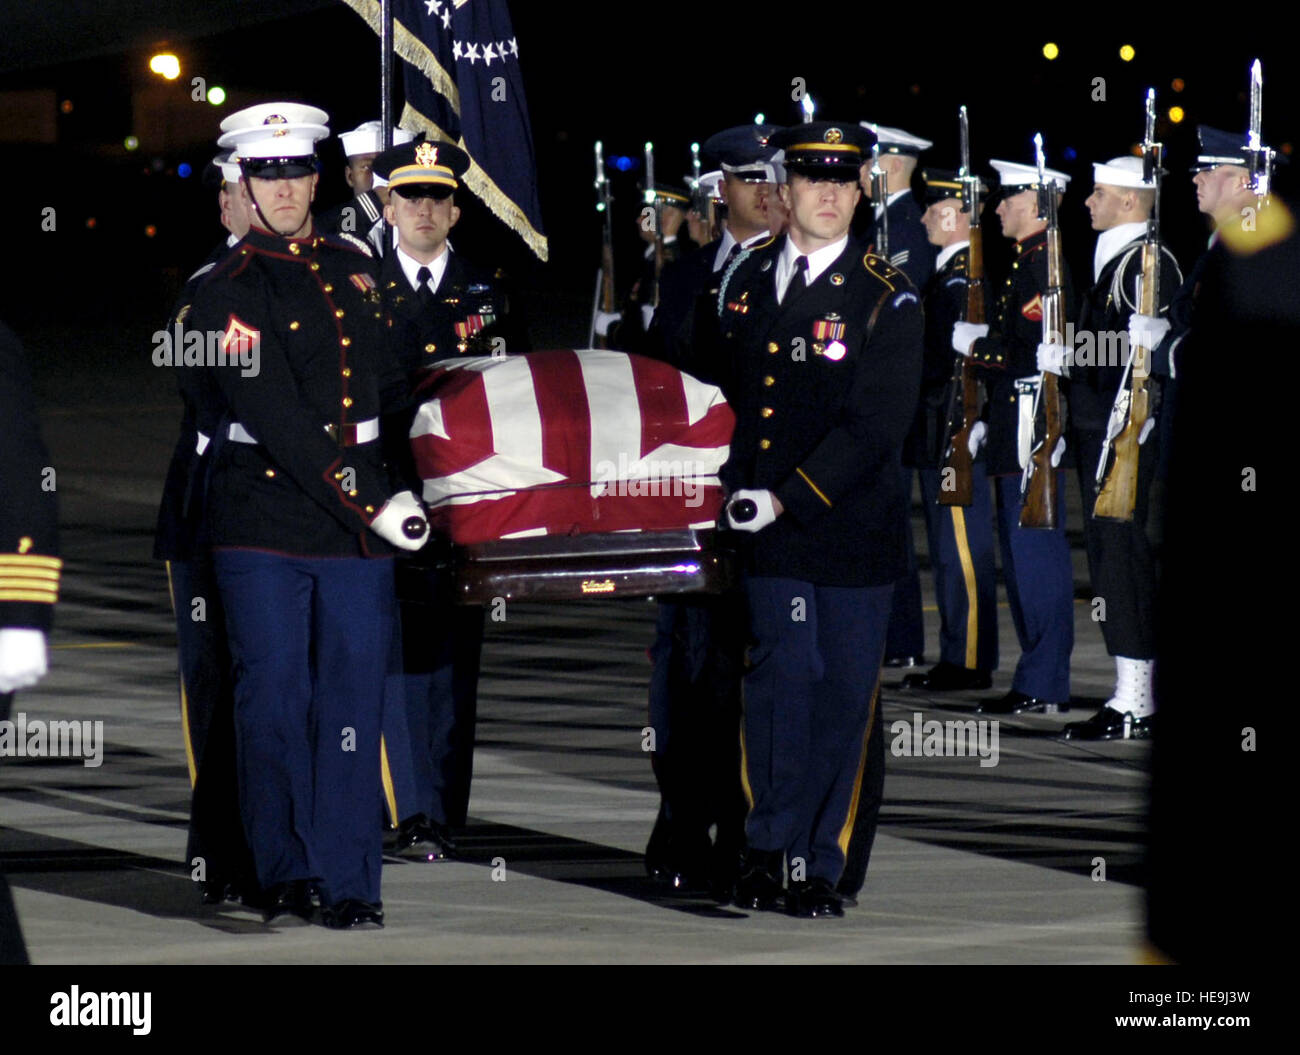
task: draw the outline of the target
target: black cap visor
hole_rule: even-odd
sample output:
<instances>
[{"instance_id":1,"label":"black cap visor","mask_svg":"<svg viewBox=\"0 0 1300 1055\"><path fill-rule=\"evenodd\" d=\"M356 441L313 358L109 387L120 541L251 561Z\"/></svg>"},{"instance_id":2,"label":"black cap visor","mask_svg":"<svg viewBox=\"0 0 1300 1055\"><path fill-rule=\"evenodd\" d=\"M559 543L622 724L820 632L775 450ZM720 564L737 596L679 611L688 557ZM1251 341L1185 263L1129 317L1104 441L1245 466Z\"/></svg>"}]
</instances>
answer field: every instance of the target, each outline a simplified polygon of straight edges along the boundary
<instances>
[{"instance_id":1,"label":"black cap visor","mask_svg":"<svg viewBox=\"0 0 1300 1055\"><path fill-rule=\"evenodd\" d=\"M455 189L444 184L430 183L405 183L391 188L393 193L409 200L417 200L423 198L432 198L436 200L442 200L451 196Z\"/></svg>"},{"instance_id":2,"label":"black cap visor","mask_svg":"<svg viewBox=\"0 0 1300 1055\"><path fill-rule=\"evenodd\" d=\"M317 172L315 156L274 158L246 158L239 161L244 177L273 180L278 179L293 179L313 175Z\"/></svg>"}]
</instances>

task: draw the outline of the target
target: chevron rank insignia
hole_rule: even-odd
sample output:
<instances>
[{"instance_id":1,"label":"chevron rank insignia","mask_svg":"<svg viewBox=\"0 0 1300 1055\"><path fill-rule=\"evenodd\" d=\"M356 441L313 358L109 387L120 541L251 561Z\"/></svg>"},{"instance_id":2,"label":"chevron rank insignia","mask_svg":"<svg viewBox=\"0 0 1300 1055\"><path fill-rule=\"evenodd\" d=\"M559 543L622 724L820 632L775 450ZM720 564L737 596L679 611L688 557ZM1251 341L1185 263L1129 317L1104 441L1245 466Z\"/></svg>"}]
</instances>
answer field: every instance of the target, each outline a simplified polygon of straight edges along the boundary
<instances>
[{"instance_id":1,"label":"chevron rank insignia","mask_svg":"<svg viewBox=\"0 0 1300 1055\"><path fill-rule=\"evenodd\" d=\"M1042 294L1035 294L1033 299L1021 306L1021 312L1024 317L1031 321L1040 322L1043 316Z\"/></svg>"},{"instance_id":2,"label":"chevron rank insignia","mask_svg":"<svg viewBox=\"0 0 1300 1055\"><path fill-rule=\"evenodd\" d=\"M250 326L232 314L229 319L228 326L223 339L223 350L228 356L242 358L247 354L251 354L256 349L260 339L260 331Z\"/></svg>"}]
</instances>

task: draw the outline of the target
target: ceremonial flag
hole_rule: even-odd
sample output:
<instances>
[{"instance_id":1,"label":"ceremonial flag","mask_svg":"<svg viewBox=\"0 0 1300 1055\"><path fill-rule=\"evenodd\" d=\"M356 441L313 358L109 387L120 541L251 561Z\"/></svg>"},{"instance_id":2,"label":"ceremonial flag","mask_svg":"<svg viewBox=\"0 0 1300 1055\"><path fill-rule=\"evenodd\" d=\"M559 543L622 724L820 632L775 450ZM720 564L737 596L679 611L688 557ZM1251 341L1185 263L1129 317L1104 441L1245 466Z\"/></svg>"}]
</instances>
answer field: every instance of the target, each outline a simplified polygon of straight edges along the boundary
<instances>
[{"instance_id":1,"label":"ceremonial flag","mask_svg":"<svg viewBox=\"0 0 1300 1055\"><path fill-rule=\"evenodd\" d=\"M718 473L727 458L735 417L720 390L659 361L609 350L545 350L517 356L456 358L434 364L418 389L423 400L409 435L432 525L461 544L540 535L567 536L596 532L706 528L715 525L724 497Z\"/></svg>"},{"instance_id":2,"label":"ceremonial flag","mask_svg":"<svg viewBox=\"0 0 1300 1055\"><path fill-rule=\"evenodd\" d=\"M547 240L542 231L534 152L519 62L519 51L505 0L392 0L394 52L403 59L406 105L398 124L407 129L458 144L472 159L462 182L500 219L519 234L542 261L548 258ZM379 34L381 23L380 0L344 0Z\"/></svg>"}]
</instances>

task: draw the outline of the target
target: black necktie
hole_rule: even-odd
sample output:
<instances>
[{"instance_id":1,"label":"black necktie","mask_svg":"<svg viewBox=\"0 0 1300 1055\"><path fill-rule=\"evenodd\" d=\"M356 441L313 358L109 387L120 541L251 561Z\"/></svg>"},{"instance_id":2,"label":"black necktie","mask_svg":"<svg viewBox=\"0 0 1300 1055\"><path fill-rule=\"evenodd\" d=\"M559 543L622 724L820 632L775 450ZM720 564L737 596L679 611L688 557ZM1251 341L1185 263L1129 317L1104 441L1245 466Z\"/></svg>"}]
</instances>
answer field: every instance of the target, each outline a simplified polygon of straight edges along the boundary
<instances>
[{"instance_id":1,"label":"black necktie","mask_svg":"<svg viewBox=\"0 0 1300 1055\"><path fill-rule=\"evenodd\" d=\"M795 259L793 273L788 283L781 302L783 306L787 304L808 286L804 278L808 267L808 256L800 255Z\"/></svg>"},{"instance_id":2,"label":"black necktie","mask_svg":"<svg viewBox=\"0 0 1300 1055\"><path fill-rule=\"evenodd\" d=\"M432 277L430 269L423 266L418 269L416 277L418 288L417 296L422 307L426 308L432 304L434 297L433 292L429 284Z\"/></svg>"}]
</instances>

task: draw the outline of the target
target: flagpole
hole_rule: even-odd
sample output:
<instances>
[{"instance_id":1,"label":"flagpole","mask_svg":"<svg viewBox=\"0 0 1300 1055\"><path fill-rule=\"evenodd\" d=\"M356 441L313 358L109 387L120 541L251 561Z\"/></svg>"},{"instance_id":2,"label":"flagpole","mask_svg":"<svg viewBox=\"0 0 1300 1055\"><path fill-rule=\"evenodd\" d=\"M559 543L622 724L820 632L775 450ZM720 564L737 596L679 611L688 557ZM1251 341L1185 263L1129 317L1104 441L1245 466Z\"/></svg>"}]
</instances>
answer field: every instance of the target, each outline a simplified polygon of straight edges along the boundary
<instances>
[{"instance_id":1,"label":"flagpole","mask_svg":"<svg viewBox=\"0 0 1300 1055\"><path fill-rule=\"evenodd\" d=\"M382 148L386 150L393 145L392 86L393 24L392 0L381 0L381 31L380 35L381 51L381 122Z\"/></svg>"}]
</instances>

